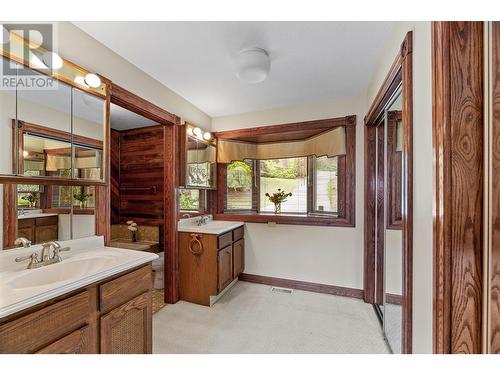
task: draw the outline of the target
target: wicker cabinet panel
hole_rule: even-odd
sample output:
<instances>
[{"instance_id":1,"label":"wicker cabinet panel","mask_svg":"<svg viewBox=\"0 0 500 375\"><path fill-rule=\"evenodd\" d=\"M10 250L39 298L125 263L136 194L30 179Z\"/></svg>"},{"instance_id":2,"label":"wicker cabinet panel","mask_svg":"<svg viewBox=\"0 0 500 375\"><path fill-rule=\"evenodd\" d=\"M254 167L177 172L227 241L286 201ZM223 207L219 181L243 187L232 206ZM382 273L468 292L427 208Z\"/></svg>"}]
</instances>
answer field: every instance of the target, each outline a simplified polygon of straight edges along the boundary
<instances>
[{"instance_id":1,"label":"wicker cabinet panel","mask_svg":"<svg viewBox=\"0 0 500 375\"><path fill-rule=\"evenodd\" d=\"M152 352L152 327L151 296L149 291L112 310L107 314L101 317L101 336L101 353L110 354L147 354Z\"/></svg>"}]
</instances>

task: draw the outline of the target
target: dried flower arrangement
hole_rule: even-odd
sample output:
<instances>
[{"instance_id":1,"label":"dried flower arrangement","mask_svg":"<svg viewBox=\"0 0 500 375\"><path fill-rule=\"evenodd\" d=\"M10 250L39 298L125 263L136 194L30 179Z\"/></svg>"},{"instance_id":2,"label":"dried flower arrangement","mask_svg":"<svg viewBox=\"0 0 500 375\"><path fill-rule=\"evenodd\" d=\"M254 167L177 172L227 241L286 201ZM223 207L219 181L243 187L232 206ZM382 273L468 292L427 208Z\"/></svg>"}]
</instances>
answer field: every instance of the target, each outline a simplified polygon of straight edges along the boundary
<instances>
[{"instance_id":1,"label":"dried flower arrangement","mask_svg":"<svg viewBox=\"0 0 500 375\"><path fill-rule=\"evenodd\" d=\"M292 196L291 192L287 193L283 190L279 188L278 188L276 193L271 194L267 193L265 195L275 205L275 214L277 214L281 213L281 204L285 202L286 202L287 198Z\"/></svg>"},{"instance_id":2,"label":"dried flower arrangement","mask_svg":"<svg viewBox=\"0 0 500 375\"><path fill-rule=\"evenodd\" d=\"M132 234L132 242L136 242L137 240L137 233L138 229L137 225L138 224L133 221L127 221L126 224L127 224L127 228Z\"/></svg>"}]
</instances>

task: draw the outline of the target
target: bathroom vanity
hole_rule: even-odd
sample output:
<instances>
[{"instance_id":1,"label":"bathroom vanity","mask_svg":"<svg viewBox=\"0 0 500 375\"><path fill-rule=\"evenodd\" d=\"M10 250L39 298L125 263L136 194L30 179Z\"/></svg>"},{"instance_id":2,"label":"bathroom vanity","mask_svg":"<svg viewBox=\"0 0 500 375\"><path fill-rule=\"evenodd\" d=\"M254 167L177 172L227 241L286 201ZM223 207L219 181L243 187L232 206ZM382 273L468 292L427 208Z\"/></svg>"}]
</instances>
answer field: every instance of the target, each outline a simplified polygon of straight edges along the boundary
<instances>
[{"instance_id":1,"label":"bathroom vanity","mask_svg":"<svg viewBox=\"0 0 500 375\"><path fill-rule=\"evenodd\" d=\"M179 262L180 284L180 298L186 301L209 306L213 305L237 280L244 268L244 222L210 221L202 225L196 225L196 218L180 220L178 228L179 234Z\"/></svg>"},{"instance_id":2,"label":"bathroom vanity","mask_svg":"<svg viewBox=\"0 0 500 375\"><path fill-rule=\"evenodd\" d=\"M151 293L152 288L151 261L158 257L151 253L104 247L102 237L93 237L88 239L60 242L64 246L70 246L72 250L64 253L62 262L33 269L26 269L27 264L13 262L16 257L39 251L39 246L6 251L0 255L0 293L2 297L0 305L0 353L106 353L110 354L129 353L152 353L152 326Z\"/></svg>"}]
</instances>

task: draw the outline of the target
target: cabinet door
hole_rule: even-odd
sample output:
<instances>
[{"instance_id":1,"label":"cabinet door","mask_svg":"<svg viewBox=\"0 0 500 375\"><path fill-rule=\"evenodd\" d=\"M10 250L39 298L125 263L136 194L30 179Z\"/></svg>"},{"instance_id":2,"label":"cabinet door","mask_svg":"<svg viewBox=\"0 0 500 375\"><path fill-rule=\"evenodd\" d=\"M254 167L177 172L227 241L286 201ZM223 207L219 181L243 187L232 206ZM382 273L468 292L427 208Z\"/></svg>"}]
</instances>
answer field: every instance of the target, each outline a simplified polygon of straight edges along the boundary
<instances>
[{"instance_id":1,"label":"cabinet door","mask_svg":"<svg viewBox=\"0 0 500 375\"><path fill-rule=\"evenodd\" d=\"M31 241L31 242L36 243L35 240L35 234L34 227L26 227L24 228L18 228L17 233L17 237L24 237Z\"/></svg>"},{"instance_id":2,"label":"cabinet door","mask_svg":"<svg viewBox=\"0 0 500 375\"><path fill-rule=\"evenodd\" d=\"M233 279L237 277L243 272L244 268L244 239L240 239L233 244Z\"/></svg>"},{"instance_id":3,"label":"cabinet door","mask_svg":"<svg viewBox=\"0 0 500 375\"><path fill-rule=\"evenodd\" d=\"M232 274L232 245L226 247L218 252L218 292L222 291L225 287L229 285L233 279Z\"/></svg>"},{"instance_id":4,"label":"cabinet door","mask_svg":"<svg viewBox=\"0 0 500 375\"><path fill-rule=\"evenodd\" d=\"M107 314L101 317L101 353L108 354L147 354L152 352L152 320L151 297L151 292L146 292L136 297L122 305L112 310Z\"/></svg>"},{"instance_id":5,"label":"cabinet door","mask_svg":"<svg viewBox=\"0 0 500 375\"><path fill-rule=\"evenodd\" d=\"M37 354L91 354L90 345L90 330L88 325L87 325L69 334L49 345L38 351L37 350Z\"/></svg>"},{"instance_id":6,"label":"cabinet door","mask_svg":"<svg viewBox=\"0 0 500 375\"><path fill-rule=\"evenodd\" d=\"M49 241L56 241L58 238L58 226L56 225L48 225L46 226L39 226L35 227L35 242L37 243L41 243Z\"/></svg>"}]
</instances>

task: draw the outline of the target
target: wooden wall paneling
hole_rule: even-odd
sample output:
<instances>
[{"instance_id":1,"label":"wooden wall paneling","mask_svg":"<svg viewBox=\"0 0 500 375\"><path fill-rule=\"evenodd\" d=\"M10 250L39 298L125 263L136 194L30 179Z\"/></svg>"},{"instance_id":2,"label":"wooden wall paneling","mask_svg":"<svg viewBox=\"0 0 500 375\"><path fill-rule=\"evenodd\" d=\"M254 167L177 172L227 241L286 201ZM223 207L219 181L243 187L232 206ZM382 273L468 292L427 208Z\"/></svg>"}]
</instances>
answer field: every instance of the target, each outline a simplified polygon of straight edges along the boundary
<instances>
[{"instance_id":1,"label":"wooden wall paneling","mask_svg":"<svg viewBox=\"0 0 500 375\"><path fill-rule=\"evenodd\" d=\"M433 22L433 133L435 166L434 227L434 352L439 353L482 353L482 313L483 297L482 293L483 207L483 22Z\"/></svg>"},{"instance_id":2,"label":"wooden wall paneling","mask_svg":"<svg viewBox=\"0 0 500 375\"><path fill-rule=\"evenodd\" d=\"M492 105L491 111L492 131L491 150L492 154L491 165L491 186L492 190L491 205L491 230L490 281L490 311L489 334L489 349L490 353L500 354L500 22L492 22L491 27L491 79L491 87L490 98Z\"/></svg>"},{"instance_id":3,"label":"wooden wall paneling","mask_svg":"<svg viewBox=\"0 0 500 375\"><path fill-rule=\"evenodd\" d=\"M3 184L3 249L11 248L14 247L14 242L17 237L17 185L13 184Z\"/></svg>"},{"instance_id":4,"label":"wooden wall paneling","mask_svg":"<svg viewBox=\"0 0 500 375\"><path fill-rule=\"evenodd\" d=\"M165 165L164 134L167 128L162 125L155 125L146 127L127 130L120 132L120 157L119 161L120 191L120 222L132 220L140 224L150 224L159 225L160 237L160 251L164 250L164 236L165 232L164 217L164 181Z\"/></svg>"}]
</instances>

